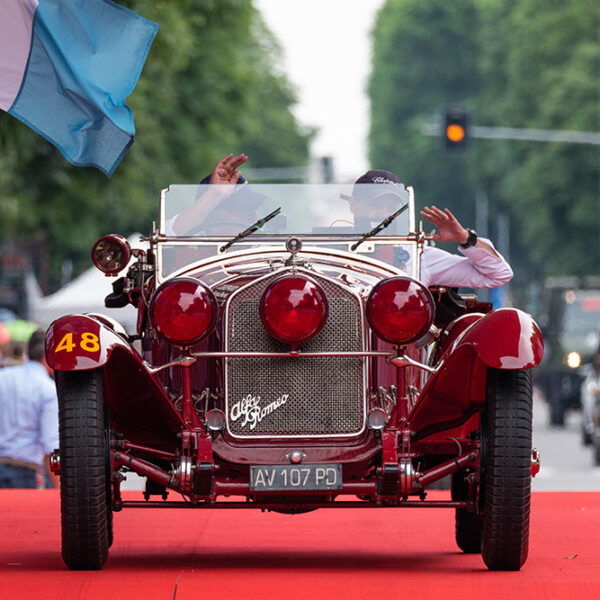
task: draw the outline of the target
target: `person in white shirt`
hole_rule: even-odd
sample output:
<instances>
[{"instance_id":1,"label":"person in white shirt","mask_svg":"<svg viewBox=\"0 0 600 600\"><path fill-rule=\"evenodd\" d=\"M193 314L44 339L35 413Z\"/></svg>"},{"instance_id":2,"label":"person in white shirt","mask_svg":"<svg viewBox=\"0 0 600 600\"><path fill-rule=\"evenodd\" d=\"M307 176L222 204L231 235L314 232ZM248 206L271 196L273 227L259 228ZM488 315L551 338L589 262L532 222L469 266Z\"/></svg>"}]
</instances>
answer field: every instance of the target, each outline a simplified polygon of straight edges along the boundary
<instances>
[{"instance_id":1,"label":"person in white shirt","mask_svg":"<svg viewBox=\"0 0 600 600\"><path fill-rule=\"evenodd\" d=\"M51 370L44 357L44 331L38 330L32 334L27 347L28 360L22 365L0 368L0 488L36 488L38 477L49 464L49 455L59 445L58 404L55 385L50 376ZM58 487L59 480L57 476L50 474L50 481L53 487Z\"/></svg>"}]
</instances>

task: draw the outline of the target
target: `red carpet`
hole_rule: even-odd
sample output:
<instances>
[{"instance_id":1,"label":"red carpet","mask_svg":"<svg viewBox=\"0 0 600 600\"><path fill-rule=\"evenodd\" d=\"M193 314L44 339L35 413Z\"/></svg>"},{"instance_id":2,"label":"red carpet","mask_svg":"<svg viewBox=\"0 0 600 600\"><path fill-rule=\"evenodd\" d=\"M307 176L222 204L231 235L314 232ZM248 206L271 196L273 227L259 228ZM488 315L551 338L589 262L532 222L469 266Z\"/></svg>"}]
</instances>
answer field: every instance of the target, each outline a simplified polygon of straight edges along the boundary
<instances>
[{"instance_id":1,"label":"red carpet","mask_svg":"<svg viewBox=\"0 0 600 600\"><path fill-rule=\"evenodd\" d=\"M530 599L567 598L571 600L600 598L600 492L538 492L533 495L532 527L529 560L519 573L488 572L479 555L463 555L454 544L452 509L326 509L302 515L285 515L245 510L191 510L129 509L115 515L115 541L103 572L69 572L60 558L59 503L57 492L0 490L0 599L148 599L231 599L393 598ZM444 492L433 492L429 499L442 499ZM126 499L137 499L141 494L129 492Z\"/></svg>"}]
</instances>

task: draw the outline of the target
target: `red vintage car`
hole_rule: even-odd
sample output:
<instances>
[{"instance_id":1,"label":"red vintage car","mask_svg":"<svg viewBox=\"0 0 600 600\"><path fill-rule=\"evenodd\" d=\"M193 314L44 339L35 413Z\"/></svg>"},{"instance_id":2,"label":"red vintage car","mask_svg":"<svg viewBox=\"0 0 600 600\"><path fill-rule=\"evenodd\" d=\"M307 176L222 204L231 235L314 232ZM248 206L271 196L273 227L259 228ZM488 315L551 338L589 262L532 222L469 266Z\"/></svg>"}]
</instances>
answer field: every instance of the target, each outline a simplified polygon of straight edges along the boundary
<instances>
[{"instance_id":1,"label":"red vintage car","mask_svg":"<svg viewBox=\"0 0 600 600\"><path fill-rule=\"evenodd\" d=\"M480 553L490 570L518 570L527 559L531 478L540 462L532 445L532 369L542 358L544 342L531 316L515 308L492 309L490 304L443 287L426 287L420 280L422 251L429 237L416 225L413 189L400 184L369 185L367 209L352 207L352 185L281 185L173 185L161 193L159 226L146 238L149 250L132 250L126 239L118 235L103 236L92 248L93 263L109 277L125 271L104 301L109 308L133 304L138 310L137 331L127 333L112 317L97 314L64 316L51 324L46 337L47 362L55 369L60 411L60 448L52 456L52 469L61 477L62 555L70 569L101 569L113 539L112 512L130 508L183 506L200 509L226 507L297 513L318 509L446 507L456 512L456 543L466 553ZM123 499L119 487L129 471L145 477L147 484L139 499ZM452 483L446 500L428 498L428 490L443 479Z\"/></svg>"}]
</instances>

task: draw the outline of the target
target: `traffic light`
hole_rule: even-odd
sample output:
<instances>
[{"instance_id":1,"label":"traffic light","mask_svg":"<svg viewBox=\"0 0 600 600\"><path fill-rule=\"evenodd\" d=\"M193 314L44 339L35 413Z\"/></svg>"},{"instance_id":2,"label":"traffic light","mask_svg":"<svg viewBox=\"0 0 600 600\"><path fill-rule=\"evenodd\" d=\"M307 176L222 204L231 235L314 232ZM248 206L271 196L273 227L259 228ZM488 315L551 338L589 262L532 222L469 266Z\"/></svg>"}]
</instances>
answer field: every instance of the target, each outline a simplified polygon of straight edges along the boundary
<instances>
[{"instance_id":1,"label":"traffic light","mask_svg":"<svg viewBox=\"0 0 600 600\"><path fill-rule=\"evenodd\" d=\"M469 125L470 117L468 111L458 109L444 111L442 127L443 125L442 135L444 148L449 151L458 151L465 150L469 144L470 140L469 131Z\"/></svg>"}]
</instances>

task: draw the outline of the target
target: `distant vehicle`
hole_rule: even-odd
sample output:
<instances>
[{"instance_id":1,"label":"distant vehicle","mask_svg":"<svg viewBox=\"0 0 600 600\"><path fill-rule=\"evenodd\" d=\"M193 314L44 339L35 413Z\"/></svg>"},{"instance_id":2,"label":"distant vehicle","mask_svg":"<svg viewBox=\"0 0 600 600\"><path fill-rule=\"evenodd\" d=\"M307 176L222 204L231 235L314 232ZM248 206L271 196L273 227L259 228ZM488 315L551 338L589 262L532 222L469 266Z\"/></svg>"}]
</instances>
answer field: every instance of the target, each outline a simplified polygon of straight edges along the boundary
<instances>
[{"instance_id":1,"label":"distant vehicle","mask_svg":"<svg viewBox=\"0 0 600 600\"><path fill-rule=\"evenodd\" d=\"M101 569L113 538L112 511L144 507L231 508L301 513L317 509L431 507L455 510L455 542L465 553L479 553L491 570L518 570L527 559L531 478L538 470L538 453L532 449L532 369L542 360L543 344L539 328L529 315L515 308L492 309L492 305L442 287L426 287L421 281L420 258L427 236L416 228L413 188L377 184L365 192L375 224L355 221L348 202L353 184L337 185L204 186L176 185L162 192L158 227L149 237L149 250L132 250L124 237L110 234L97 241L92 250L93 263L105 274L127 273L114 281L107 308L133 304L138 308L137 334L130 337L114 320L102 315L68 315L53 322L46 335L46 356L56 375L60 418L60 448L52 454L52 470L61 477L62 553L70 569ZM144 500L121 496L120 484L128 471L147 478ZM198 199L216 201L216 209L205 219L185 218L186 234L177 233L179 218L198 208ZM432 484L448 476L452 479L451 497L444 501L426 498ZM137 259L125 272L132 253ZM188 509L180 517L192 520Z\"/></svg>"},{"instance_id":2,"label":"distant vehicle","mask_svg":"<svg viewBox=\"0 0 600 600\"><path fill-rule=\"evenodd\" d=\"M584 377L581 366L589 362L598 348L600 341L600 277L553 277L548 279L544 287L544 300L539 322L544 336L545 350L544 358L536 373L536 383L543 393L549 405L550 424L560 426L564 425L565 415L569 409L581 407L581 388Z\"/></svg>"}]
</instances>

